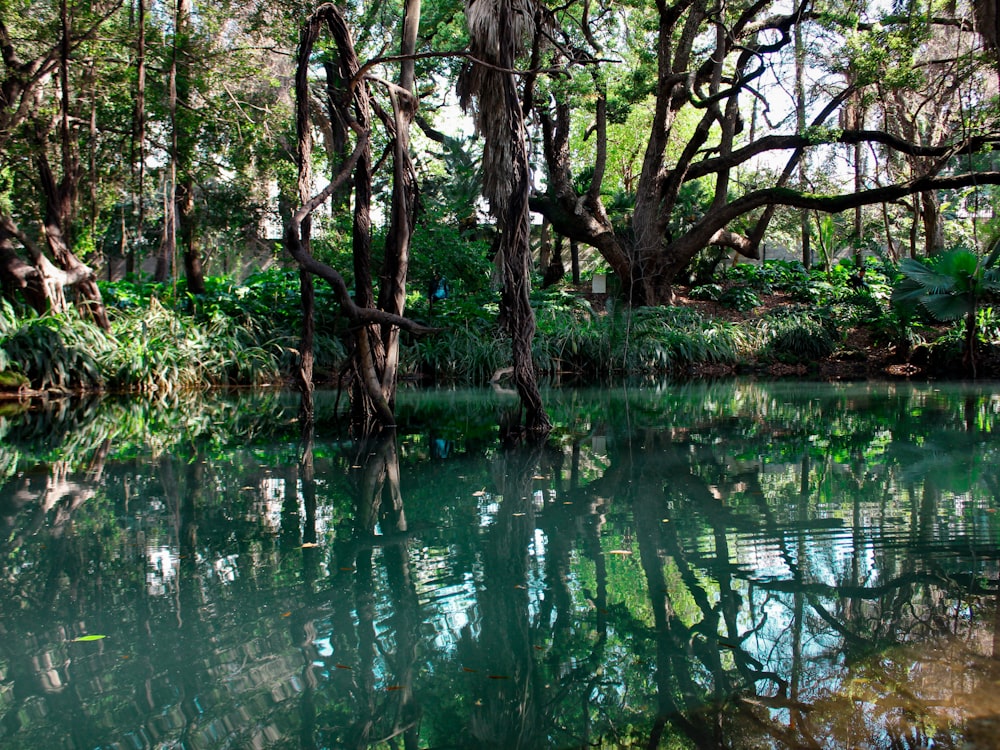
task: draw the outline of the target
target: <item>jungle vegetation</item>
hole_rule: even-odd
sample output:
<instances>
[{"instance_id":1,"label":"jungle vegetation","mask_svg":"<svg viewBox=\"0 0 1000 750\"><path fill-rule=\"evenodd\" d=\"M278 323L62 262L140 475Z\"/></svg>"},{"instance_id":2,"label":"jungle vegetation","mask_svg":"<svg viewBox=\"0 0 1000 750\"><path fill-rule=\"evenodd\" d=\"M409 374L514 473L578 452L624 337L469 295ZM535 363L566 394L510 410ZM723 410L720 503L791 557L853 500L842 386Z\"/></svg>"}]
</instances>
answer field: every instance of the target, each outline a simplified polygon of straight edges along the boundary
<instances>
[{"instance_id":1,"label":"jungle vegetation","mask_svg":"<svg viewBox=\"0 0 1000 750\"><path fill-rule=\"evenodd\" d=\"M999 122L995 3L902 0L892 3L653 1L406 0L344 3L105 0L0 0L0 371L13 388L155 390L297 380L307 397L318 377L334 379L349 390L352 419L360 429L392 423L397 385L404 376L485 381L508 368L524 409L516 429L545 433L550 424L536 384L540 374L594 379L777 366L808 372L832 357L874 371L961 362L965 373L986 372L997 325L991 304ZM608 296L585 294L591 273L611 277Z\"/></svg>"}]
</instances>

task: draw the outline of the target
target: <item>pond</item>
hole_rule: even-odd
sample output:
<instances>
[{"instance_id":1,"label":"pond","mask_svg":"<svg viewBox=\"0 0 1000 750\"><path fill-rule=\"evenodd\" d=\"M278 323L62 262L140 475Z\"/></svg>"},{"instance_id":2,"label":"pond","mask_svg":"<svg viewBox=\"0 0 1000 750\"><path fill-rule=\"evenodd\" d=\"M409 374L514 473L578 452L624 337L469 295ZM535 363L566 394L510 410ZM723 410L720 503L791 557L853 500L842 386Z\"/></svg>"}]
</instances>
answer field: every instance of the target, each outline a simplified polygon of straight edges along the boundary
<instances>
[{"instance_id":1,"label":"pond","mask_svg":"<svg viewBox=\"0 0 1000 750\"><path fill-rule=\"evenodd\" d=\"M269 391L158 402L116 399L51 403L45 408L3 407L0 431L0 748L751 748L1000 747L1000 387L931 384L828 385L741 382L547 393L556 430L543 445L502 447L497 427L510 398L487 390L401 394L399 429L367 442L352 441L335 425L335 396L320 398L315 429L304 435L293 396Z\"/></svg>"}]
</instances>

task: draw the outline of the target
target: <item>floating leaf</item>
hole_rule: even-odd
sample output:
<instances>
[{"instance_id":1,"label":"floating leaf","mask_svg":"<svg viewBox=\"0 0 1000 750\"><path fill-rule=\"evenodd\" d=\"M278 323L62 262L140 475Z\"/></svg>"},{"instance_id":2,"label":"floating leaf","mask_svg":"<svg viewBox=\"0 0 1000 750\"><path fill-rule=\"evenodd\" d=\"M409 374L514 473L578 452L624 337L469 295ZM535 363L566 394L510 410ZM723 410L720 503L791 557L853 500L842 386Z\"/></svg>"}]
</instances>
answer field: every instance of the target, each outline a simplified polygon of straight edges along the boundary
<instances>
[{"instance_id":1,"label":"floating leaf","mask_svg":"<svg viewBox=\"0 0 1000 750\"><path fill-rule=\"evenodd\" d=\"M619 549L614 550L610 550L608 554L616 555L620 555L624 556L633 554L631 550Z\"/></svg>"},{"instance_id":2,"label":"floating leaf","mask_svg":"<svg viewBox=\"0 0 1000 750\"><path fill-rule=\"evenodd\" d=\"M75 638L70 642L88 642L95 641L103 639L107 637L106 635L100 635L95 634L91 635L86 635Z\"/></svg>"},{"instance_id":3,"label":"floating leaf","mask_svg":"<svg viewBox=\"0 0 1000 750\"><path fill-rule=\"evenodd\" d=\"M311 542L306 542L301 545L302 550L303 549L314 548L321 546L317 543Z\"/></svg>"},{"instance_id":4,"label":"floating leaf","mask_svg":"<svg viewBox=\"0 0 1000 750\"><path fill-rule=\"evenodd\" d=\"M471 493L473 497L482 497L486 495L485 489Z\"/></svg>"}]
</instances>

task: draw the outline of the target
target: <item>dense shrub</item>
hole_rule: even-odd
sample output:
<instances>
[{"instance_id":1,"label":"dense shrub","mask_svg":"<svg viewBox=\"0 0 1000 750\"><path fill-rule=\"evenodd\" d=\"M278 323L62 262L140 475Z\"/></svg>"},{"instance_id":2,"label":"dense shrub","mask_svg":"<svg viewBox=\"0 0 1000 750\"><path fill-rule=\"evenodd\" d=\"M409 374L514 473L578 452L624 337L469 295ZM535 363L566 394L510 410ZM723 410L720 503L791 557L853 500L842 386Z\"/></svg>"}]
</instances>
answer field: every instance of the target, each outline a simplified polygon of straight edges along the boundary
<instances>
[{"instance_id":1,"label":"dense shrub","mask_svg":"<svg viewBox=\"0 0 1000 750\"><path fill-rule=\"evenodd\" d=\"M12 370L26 376L34 388L41 389L57 388L71 390L97 388L102 386L104 381L99 360L112 346L101 331L72 312L60 315L37 315L29 312L25 317L16 318L7 302L3 302L0 314L0 370Z\"/></svg>"},{"instance_id":2,"label":"dense shrub","mask_svg":"<svg viewBox=\"0 0 1000 750\"><path fill-rule=\"evenodd\" d=\"M771 311L759 324L761 339L761 350L764 355L785 362L799 363L813 361L826 357L833 353L836 345L836 329L832 324L830 318L821 311L788 307L782 307Z\"/></svg>"}]
</instances>

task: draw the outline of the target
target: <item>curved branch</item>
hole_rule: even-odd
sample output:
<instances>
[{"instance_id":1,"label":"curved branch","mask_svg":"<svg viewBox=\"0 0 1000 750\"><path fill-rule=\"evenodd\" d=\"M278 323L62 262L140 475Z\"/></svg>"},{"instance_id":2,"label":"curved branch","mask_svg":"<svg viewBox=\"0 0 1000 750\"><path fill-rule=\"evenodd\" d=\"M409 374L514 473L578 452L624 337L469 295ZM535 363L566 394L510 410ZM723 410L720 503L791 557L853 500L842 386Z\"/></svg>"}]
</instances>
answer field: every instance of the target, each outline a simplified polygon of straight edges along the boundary
<instances>
[{"instance_id":1,"label":"curved branch","mask_svg":"<svg viewBox=\"0 0 1000 750\"><path fill-rule=\"evenodd\" d=\"M818 138L797 134L766 136L727 155L709 158L693 164L688 169L686 179L691 180L737 166L760 154L770 151L800 149L812 146L836 144L879 143L900 153L912 156L939 158L977 153L987 146L1000 144L1000 136L977 136L959 144L936 146L924 146L883 131L863 130L838 131L836 138Z\"/></svg>"},{"instance_id":2,"label":"curved branch","mask_svg":"<svg viewBox=\"0 0 1000 750\"><path fill-rule=\"evenodd\" d=\"M293 213L286 234L286 242L289 252L304 270L327 281L333 289L345 315L351 320L363 322L397 326L414 334L428 334L435 330L404 317L376 309L360 307L354 302L343 276L332 267L315 259L304 247L301 240L301 229L303 221L332 194L342 187L350 177L367 144L367 135L361 132L354 150L335 179L320 192Z\"/></svg>"},{"instance_id":3,"label":"curved branch","mask_svg":"<svg viewBox=\"0 0 1000 750\"><path fill-rule=\"evenodd\" d=\"M773 205L810 209L828 213L837 213L866 205L897 201L907 196L927 191L962 188L979 185L1000 185L1000 171L991 171L941 176L927 176L906 182L857 192L837 195L820 195L800 192L792 189L772 187L751 192L707 214L688 232L672 244L671 265L675 271L683 267L698 250L712 243L713 237L735 219L758 208Z\"/></svg>"}]
</instances>

